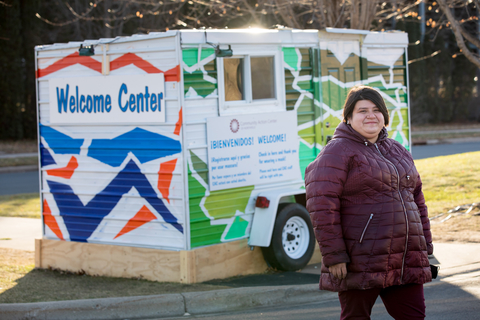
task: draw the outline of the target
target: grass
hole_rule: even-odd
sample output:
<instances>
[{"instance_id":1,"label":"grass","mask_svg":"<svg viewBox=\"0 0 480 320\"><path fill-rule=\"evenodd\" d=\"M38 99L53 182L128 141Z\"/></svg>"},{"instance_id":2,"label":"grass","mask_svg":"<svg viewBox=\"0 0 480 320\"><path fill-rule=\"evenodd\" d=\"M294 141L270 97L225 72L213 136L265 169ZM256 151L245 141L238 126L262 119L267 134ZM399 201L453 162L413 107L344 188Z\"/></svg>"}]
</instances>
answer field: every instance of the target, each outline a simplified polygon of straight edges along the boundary
<instances>
[{"instance_id":1,"label":"grass","mask_svg":"<svg viewBox=\"0 0 480 320\"><path fill-rule=\"evenodd\" d=\"M0 167L20 166L31 165L38 165L38 157L22 157L20 158L0 158Z\"/></svg>"},{"instance_id":2,"label":"grass","mask_svg":"<svg viewBox=\"0 0 480 320\"><path fill-rule=\"evenodd\" d=\"M426 131L449 130L455 130L462 129L460 130L471 129L480 129L480 123L476 122L470 123L462 123L440 124L416 125L412 125L411 131L413 143L427 140L431 140L435 139L442 140L448 139L461 138L480 137L480 132L446 133L418 134L418 132Z\"/></svg>"},{"instance_id":3,"label":"grass","mask_svg":"<svg viewBox=\"0 0 480 320\"><path fill-rule=\"evenodd\" d=\"M416 141L431 140L442 140L459 138L463 138L480 137L480 132L455 133L445 133L423 134L414 134L412 131L412 139L415 144Z\"/></svg>"},{"instance_id":4,"label":"grass","mask_svg":"<svg viewBox=\"0 0 480 320\"><path fill-rule=\"evenodd\" d=\"M163 283L138 279L131 279L89 276L45 269L34 269L34 252L0 248L0 294L0 303L21 303L47 301L54 301L116 297L151 295L213 290L231 288L226 286L209 284L193 284Z\"/></svg>"},{"instance_id":5,"label":"grass","mask_svg":"<svg viewBox=\"0 0 480 320\"><path fill-rule=\"evenodd\" d=\"M0 154L6 154L29 153L33 153L38 152L38 144L37 140L28 140L8 141L4 141L0 140Z\"/></svg>"},{"instance_id":6,"label":"grass","mask_svg":"<svg viewBox=\"0 0 480 320\"><path fill-rule=\"evenodd\" d=\"M480 152L470 152L461 154L416 160L415 164L422 178L424 195L429 209L429 215L432 216L444 213L456 206L480 201Z\"/></svg>"},{"instance_id":7,"label":"grass","mask_svg":"<svg viewBox=\"0 0 480 320\"><path fill-rule=\"evenodd\" d=\"M472 152L460 154L424 159L415 161L417 169L421 176L423 184L423 190L430 217L445 213L459 205L476 203L480 202L480 152ZM479 211L475 210L468 214L455 216L444 222L437 223L443 219L433 220L431 226L434 242L443 241L480 242L480 215L473 215Z\"/></svg>"},{"instance_id":8,"label":"grass","mask_svg":"<svg viewBox=\"0 0 480 320\"><path fill-rule=\"evenodd\" d=\"M435 124L428 124L416 125L412 125L412 134L418 131L425 131L446 130L467 129L476 129L480 128L480 123L478 122L470 122L468 123L462 122L461 123L457 123Z\"/></svg>"},{"instance_id":9,"label":"grass","mask_svg":"<svg viewBox=\"0 0 480 320\"><path fill-rule=\"evenodd\" d=\"M14 195L0 196L0 216L10 217L41 218L40 210L41 212L39 195L36 193L31 194L26 194Z\"/></svg>"}]
</instances>

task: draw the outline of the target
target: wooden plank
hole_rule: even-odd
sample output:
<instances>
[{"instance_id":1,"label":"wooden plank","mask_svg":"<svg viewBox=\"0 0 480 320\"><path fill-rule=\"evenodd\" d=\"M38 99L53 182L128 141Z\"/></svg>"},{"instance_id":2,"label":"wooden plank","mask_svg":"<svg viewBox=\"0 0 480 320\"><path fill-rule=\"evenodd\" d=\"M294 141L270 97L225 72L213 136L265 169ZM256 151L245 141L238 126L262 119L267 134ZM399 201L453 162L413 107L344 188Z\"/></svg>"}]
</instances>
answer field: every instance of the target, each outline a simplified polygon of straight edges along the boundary
<instances>
[{"instance_id":1,"label":"wooden plank","mask_svg":"<svg viewBox=\"0 0 480 320\"><path fill-rule=\"evenodd\" d=\"M180 282L189 284L198 282L196 280L196 251L180 251Z\"/></svg>"},{"instance_id":2,"label":"wooden plank","mask_svg":"<svg viewBox=\"0 0 480 320\"><path fill-rule=\"evenodd\" d=\"M130 278L141 278L154 281L169 282L194 283L243 275L263 273L267 268L261 249L257 246L251 251L247 239L181 252L143 248L86 243L52 240L36 239L35 264L36 268L50 268L84 273L91 275ZM321 255L317 244L312 258L309 264L321 262Z\"/></svg>"},{"instance_id":3,"label":"wooden plank","mask_svg":"<svg viewBox=\"0 0 480 320\"><path fill-rule=\"evenodd\" d=\"M315 241L315 246L314 253L311 259L308 264L313 264L320 263L322 260L322 258L319 246L317 241Z\"/></svg>"},{"instance_id":4,"label":"wooden plank","mask_svg":"<svg viewBox=\"0 0 480 320\"><path fill-rule=\"evenodd\" d=\"M195 249L196 253L196 264L197 272L196 281L202 282L214 279L220 279L235 276L262 273L267 269L267 265L264 259L260 248L256 247L251 252L247 239L201 248Z\"/></svg>"},{"instance_id":5,"label":"wooden plank","mask_svg":"<svg viewBox=\"0 0 480 320\"><path fill-rule=\"evenodd\" d=\"M42 239L35 239L35 268L42 268L42 250L41 252L42 246Z\"/></svg>"},{"instance_id":6,"label":"wooden plank","mask_svg":"<svg viewBox=\"0 0 480 320\"><path fill-rule=\"evenodd\" d=\"M86 243L52 240L43 240L41 249L42 255L42 259L41 264L43 268L51 268L85 273L91 275L131 278L140 278L157 281L180 282L180 257L179 252L144 248L120 246Z\"/></svg>"}]
</instances>

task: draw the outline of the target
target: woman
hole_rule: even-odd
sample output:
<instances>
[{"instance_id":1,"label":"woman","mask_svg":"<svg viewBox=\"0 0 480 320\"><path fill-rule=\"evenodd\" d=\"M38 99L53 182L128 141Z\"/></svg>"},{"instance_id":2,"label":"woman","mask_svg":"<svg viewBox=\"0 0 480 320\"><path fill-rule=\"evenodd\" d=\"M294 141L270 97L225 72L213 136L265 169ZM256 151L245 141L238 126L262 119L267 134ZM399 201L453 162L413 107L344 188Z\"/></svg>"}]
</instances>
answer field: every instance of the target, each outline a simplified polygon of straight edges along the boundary
<instances>
[{"instance_id":1,"label":"woman","mask_svg":"<svg viewBox=\"0 0 480 320\"><path fill-rule=\"evenodd\" d=\"M432 279L427 255L433 253L433 248L427 209L422 191L422 184L411 155L404 147L394 140L389 138L385 127L389 122L389 116L384 100L375 89L364 85L350 89L343 110L344 121L337 127L332 140L327 144L316 159L307 167L305 176L307 208L311 215L315 233L323 258L319 289L338 292L341 306L341 319L370 319L371 310L379 294L389 314L396 319L425 319L425 304L422 285Z\"/></svg>"}]
</instances>

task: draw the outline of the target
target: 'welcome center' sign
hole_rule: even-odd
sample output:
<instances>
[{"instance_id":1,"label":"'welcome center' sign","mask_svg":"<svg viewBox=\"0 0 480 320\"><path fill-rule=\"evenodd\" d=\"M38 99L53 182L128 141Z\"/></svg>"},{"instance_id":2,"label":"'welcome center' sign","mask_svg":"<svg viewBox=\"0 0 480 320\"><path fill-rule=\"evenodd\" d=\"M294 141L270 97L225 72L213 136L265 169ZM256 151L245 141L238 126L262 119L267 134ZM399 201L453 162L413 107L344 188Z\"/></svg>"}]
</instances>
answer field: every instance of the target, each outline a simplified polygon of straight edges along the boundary
<instances>
[{"instance_id":1,"label":"'welcome center' sign","mask_svg":"<svg viewBox=\"0 0 480 320\"><path fill-rule=\"evenodd\" d=\"M76 123L142 123L165 122L165 105L164 100L165 90L164 73L159 74L116 76L80 77L76 78L53 78L49 80L50 118L50 123L54 124L59 123L71 124Z\"/></svg>"}]
</instances>

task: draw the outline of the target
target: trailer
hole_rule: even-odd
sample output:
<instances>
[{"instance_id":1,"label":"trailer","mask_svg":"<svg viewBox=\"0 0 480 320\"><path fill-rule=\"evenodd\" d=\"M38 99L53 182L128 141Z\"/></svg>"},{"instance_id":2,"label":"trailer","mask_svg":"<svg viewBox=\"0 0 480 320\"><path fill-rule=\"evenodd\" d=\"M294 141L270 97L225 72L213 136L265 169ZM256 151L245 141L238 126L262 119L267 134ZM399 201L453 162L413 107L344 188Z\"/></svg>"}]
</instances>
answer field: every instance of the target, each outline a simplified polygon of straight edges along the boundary
<instances>
[{"instance_id":1,"label":"trailer","mask_svg":"<svg viewBox=\"0 0 480 320\"><path fill-rule=\"evenodd\" d=\"M36 266L100 275L191 283L263 271L269 266L282 270L296 270L321 259L305 204L304 172L306 167L329 141L342 118L342 108L348 89L362 83L377 88L385 100L390 113L389 136L410 150L410 130L407 57L408 35L403 32L377 32L329 28L323 30L266 29L178 30L140 35L39 46L35 48L36 68L40 193L42 212L43 238L36 240Z\"/></svg>"}]
</instances>

